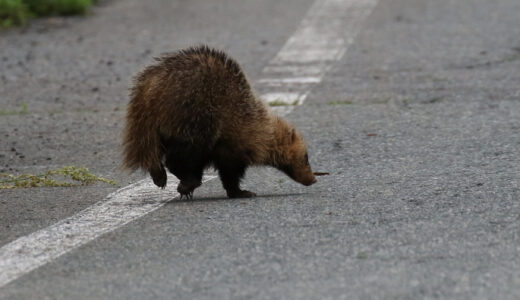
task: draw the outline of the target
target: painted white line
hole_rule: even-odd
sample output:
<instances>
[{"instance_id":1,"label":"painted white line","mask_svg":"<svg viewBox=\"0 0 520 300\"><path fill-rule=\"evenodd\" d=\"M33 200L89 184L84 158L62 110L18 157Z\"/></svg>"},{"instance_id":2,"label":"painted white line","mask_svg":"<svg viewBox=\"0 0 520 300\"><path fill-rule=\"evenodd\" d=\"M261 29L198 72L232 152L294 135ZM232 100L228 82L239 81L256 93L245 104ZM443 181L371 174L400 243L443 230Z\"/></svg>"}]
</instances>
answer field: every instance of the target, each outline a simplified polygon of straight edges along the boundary
<instances>
[{"instance_id":1,"label":"painted white line","mask_svg":"<svg viewBox=\"0 0 520 300\"><path fill-rule=\"evenodd\" d=\"M288 74L294 76L302 76L300 75L314 76L321 75L323 69L319 66L307 65L279 65L281 66L275 65L269 65L263 69L263 73L270 74L276 75L275 76L279 74L283 75L284 74Z\"/></svg>"},{"instance_id":2,"label":"painted white line","mask_svg":"<svg viewBox=\"0 0 520 300\"><path fill-rule=\"evenodd\" d=\"M352 43L360 28L360 24L377 4L378 0L325 0L315 2L295 33L287 42L271 63L274 64L301 63L312 63L320 65L329 65L340 59L345 52L347 47ZM324 66L321 70L326 71L328 66Z\"/></svg>"},{"instance_id":3,"label":"painted white line","mask_svg":"<svg viewBox=\"0 0 520 300\"><path fill-rule=\"evenodd\" d=\"M306 96L306 94L292 93L268 93L262 95L263 99L269 103L283 103L287 105L298 105L303 102Z\"/></svg>"},{"instance_id":4,"label":"painted white line","mask_svg":"<svg viewBox=\"0 0 520 300\"><path fill-rule=\"evenodd\" d=\"M258 80L258 83L263 83L279 85L284 84L303 84L314 83L318 83L321 81L321 77L300 77L292 78L288 77L290 78L267 78Z\"/></svg>"},{"instance_id":5,"label":"painted white line","mask_svg":"<svg viewBox=\"0 0 520 300\"><path fill-rule=\"evenodd\" d=\"M311 88L320 82L325 74L343 55L357 34L360 24L376 5L379 0L317 0L309 10L295 33L263 71L263 78L258 81L260 88L264 85L270 92L262 95L264 99L284 101L290 105L271 108L282 115L286 115L294 109L294 104L302 104ZM0 287L78 247L87 243L106 233L114 230L159 208L178 195L174 190L177 180L170 176L168 188L164 190L159 189L147 178L110 194L105 199L74 215L55 224L13 241L0 248ZM204 181L212 180L216 176L205 176ZM277 82L276 89L272 90L273 79Z\"/></svg>"},{"instance_id":6,"label":"painted white line","mask_svg":"<svg viewBox=\"0 0 520 300\"><path fill-rule=\"evenodd\" d=\"M169 183L165 190L157 188L150 179L146 179L120 189L108 195L105 199L78 213L55 224L18 239L0 248L0 287L72 250L93 240L103 234L114 230L161 207L179 195L175 190L178 180L171 175L168 179ZM217 176L204 176L203 181L211 180Z\"/></svg>"},{"instance_id":7,"label":"painted white line","mask_svg":"<svg viewBox=\"0 0 520 300\"><path fill-rule=\"evenodd\" d=\"M279 52L262 71L262 76L257 82L259 89L267 91L260 96L269 103L276 101L276 97L281 98L277 101L287 103L285 107L278 106L273 108L277 113L288 114L293 110L295 105L302 105L311 88L320 83L326 73L337 61L341 59L359 31L361 22L366 18L377 4L379 0L322 0L314 3L296 31L288 40Z\"/></svg>"}]
</instances>

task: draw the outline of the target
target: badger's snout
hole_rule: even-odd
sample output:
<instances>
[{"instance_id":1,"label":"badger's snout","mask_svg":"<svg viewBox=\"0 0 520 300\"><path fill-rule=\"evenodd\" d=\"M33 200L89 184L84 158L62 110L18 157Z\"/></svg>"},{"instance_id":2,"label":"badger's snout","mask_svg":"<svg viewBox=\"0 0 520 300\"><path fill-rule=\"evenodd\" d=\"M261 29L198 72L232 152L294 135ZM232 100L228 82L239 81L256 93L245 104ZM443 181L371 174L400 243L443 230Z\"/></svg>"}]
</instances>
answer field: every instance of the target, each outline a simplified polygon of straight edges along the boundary
<instances>
[{"instance_id":1,"label":"badger's snout","mask_svg":"<svg viewBox=\"0 0 520 300\"><path fill-rule=\"evenodd\" d=\"M303 185L308 186L309 186L317 182L316 178L311 178L313 179L302 182Z\"/></svg>"}]
</instances>

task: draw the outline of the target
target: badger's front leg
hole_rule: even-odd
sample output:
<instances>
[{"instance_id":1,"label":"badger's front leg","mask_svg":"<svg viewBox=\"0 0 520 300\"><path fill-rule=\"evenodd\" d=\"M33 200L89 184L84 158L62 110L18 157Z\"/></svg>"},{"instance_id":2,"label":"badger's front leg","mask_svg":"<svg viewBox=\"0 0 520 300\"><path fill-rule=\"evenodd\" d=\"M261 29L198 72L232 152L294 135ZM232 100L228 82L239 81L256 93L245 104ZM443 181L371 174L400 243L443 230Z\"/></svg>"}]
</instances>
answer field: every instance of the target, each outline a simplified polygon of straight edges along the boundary
<instances>
[{"instance_id":1,"label":"badger's front leg","mask_svg":"<svg viewBox=\"0 0 520 300\"><path fill-rule=\"evenodd\" d=\"M252 192L245 190L240 190L240 179L244 176L246 168L246 164L235 162L220 162L215 164L218 170L220 178L229 198L248 198L256 196L256 194Z\"/></svg>"},{"instance_id":2,"label":"badger's front leg","mask_svg":"<svg viewBox=\"0 0 520 300\"><path fill-rule=\"evenodd\" d=\"M200 180L181 180L178 185L177 190L178 191L180 195L180 200L184 196L188 199L193 199L193 191L202 184Z\"/></svg>"}]
</instances>

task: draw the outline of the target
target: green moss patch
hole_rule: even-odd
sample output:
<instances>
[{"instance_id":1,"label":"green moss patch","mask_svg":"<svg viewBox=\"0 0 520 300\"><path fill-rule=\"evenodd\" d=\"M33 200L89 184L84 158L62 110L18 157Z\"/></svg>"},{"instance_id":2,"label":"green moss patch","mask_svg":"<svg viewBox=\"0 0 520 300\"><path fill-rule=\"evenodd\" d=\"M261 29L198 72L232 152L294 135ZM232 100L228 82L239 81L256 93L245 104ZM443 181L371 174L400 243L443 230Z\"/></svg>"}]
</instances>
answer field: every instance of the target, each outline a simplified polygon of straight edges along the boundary
<instances>
[{"instance_id":1,"label":"green moss patch","mask_svg":"<svg viewBox=\"0 0 520 300\"><path fill-rule=\"evenodd\" d=\"M23 25L28 17L28 12L27 8L24 3L20 0L0 0L0 28L5 27L3 28L10 27L16 25Z\"/></svg>"},{"instance_id":2,"label":"green moss patch","mask_svg":"<svg viewBox=\"0 0 520 300\"><path fill-rule=\"evenodd\" d=\"M15 175L4 173L0 173L0 189L28 188L35 187L66 187L90 185L95 183L100 182L112 185L116 184L114 180L112 180L97 176L89 172L87 168L83 167L66 166L61 168L53 170L50 170L42 174L32 175L34 174L27 174Z\"/></svg>"},{"instance_id":3,"label":"green moss patch","mask_svg":"<svg viewBox=\"0 0 520 300\"><path fill-rule=\"evenodd\" d=\"M328 105L348 105L353 104L353 101L349 100L344 100L342 101L329 101Z\"/></svg>"},{"instance_id":4,"label":"green moss patch","mask_svg":"<svg viewBox=\"0 0 520 300\"><path fill-rule=\"evenodd\" d=\"M28 113L27 109L27 105L25 104L20 105L22 106L20 110L15 111L7 110L0 110L0 116L20 115L24 115Z\"/></svg>"},{"instance_id":5,"label":"green moss patch","mask_svg":"<svg viewBox=\"0 0 520 300\"><path fill-rule=\"evenodd\" d=\"M93 0L0 0L0 28L5 28L17 25L24 25L29 17L36 17L58 15L64 16L73 15L81 15L86 13L93 3Z\"/></svg>"},{"instance_id":6,"label":"green moss patch","mask_svg":"<svg viewBox=\"0 0 520 300\"><path fill-rule=\"evenodd\" d=\"M22 0L27 6L30 12L37 16L64 15L78 15L85 14L90 6L92 5L92 0Z\"/></svg>"},{"instance_id":7,"label":"green moss patch","mask_svg":"<svg viewBox=\"0 0 520 300\"><path fill-rule=\"evenodd\" d=\"M272 107L281 106L295 106L299 104L299 100L295 100L291 103L290 103L283 101L279 100L276 100L268 102L268 105Z\"/></svg>"}]
</instances>

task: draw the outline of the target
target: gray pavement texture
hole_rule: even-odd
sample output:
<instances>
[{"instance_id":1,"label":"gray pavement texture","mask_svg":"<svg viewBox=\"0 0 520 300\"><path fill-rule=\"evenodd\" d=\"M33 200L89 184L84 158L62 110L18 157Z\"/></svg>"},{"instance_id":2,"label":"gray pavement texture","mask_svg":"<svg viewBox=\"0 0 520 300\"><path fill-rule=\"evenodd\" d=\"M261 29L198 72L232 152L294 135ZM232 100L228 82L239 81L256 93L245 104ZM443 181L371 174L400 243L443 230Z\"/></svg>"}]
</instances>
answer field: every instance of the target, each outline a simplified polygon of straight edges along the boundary
<instances>
[{"instance_id":1,"label":"gray pavement texture","mask_svg":"<svg viewBox=\"0 0 520 300\"><path fill-rule=\"evenodd\" d=\"M0 299L228 299L520 299L520 17L520 2L516 0L421 1L413 0L380 1L343 59L288 117L305 135L314 169L331 173L309 188L298 185L273 169L257 168L249 169L243 186L260 194L254 199L227 200L218 180L209 181L196 191L194 201L175 200L156 211L71 252L0 289ZM36 171L54 165L85 164L98 174L115 179L121 187L142 178L142 174L125 175L116 169L120 159L119 138L130 77L157 54L203 41L224 49L240 61L252 82L297 26L312 1L156 1L102 1L89 17L37 21L28 28L0 33L0 109L15 110L26 102L29 114L0 116L0 168L10 172ZM0 191L0 246L67 217L99 200L118 187L101 186Z\"/></svg>"}]
</instances>

